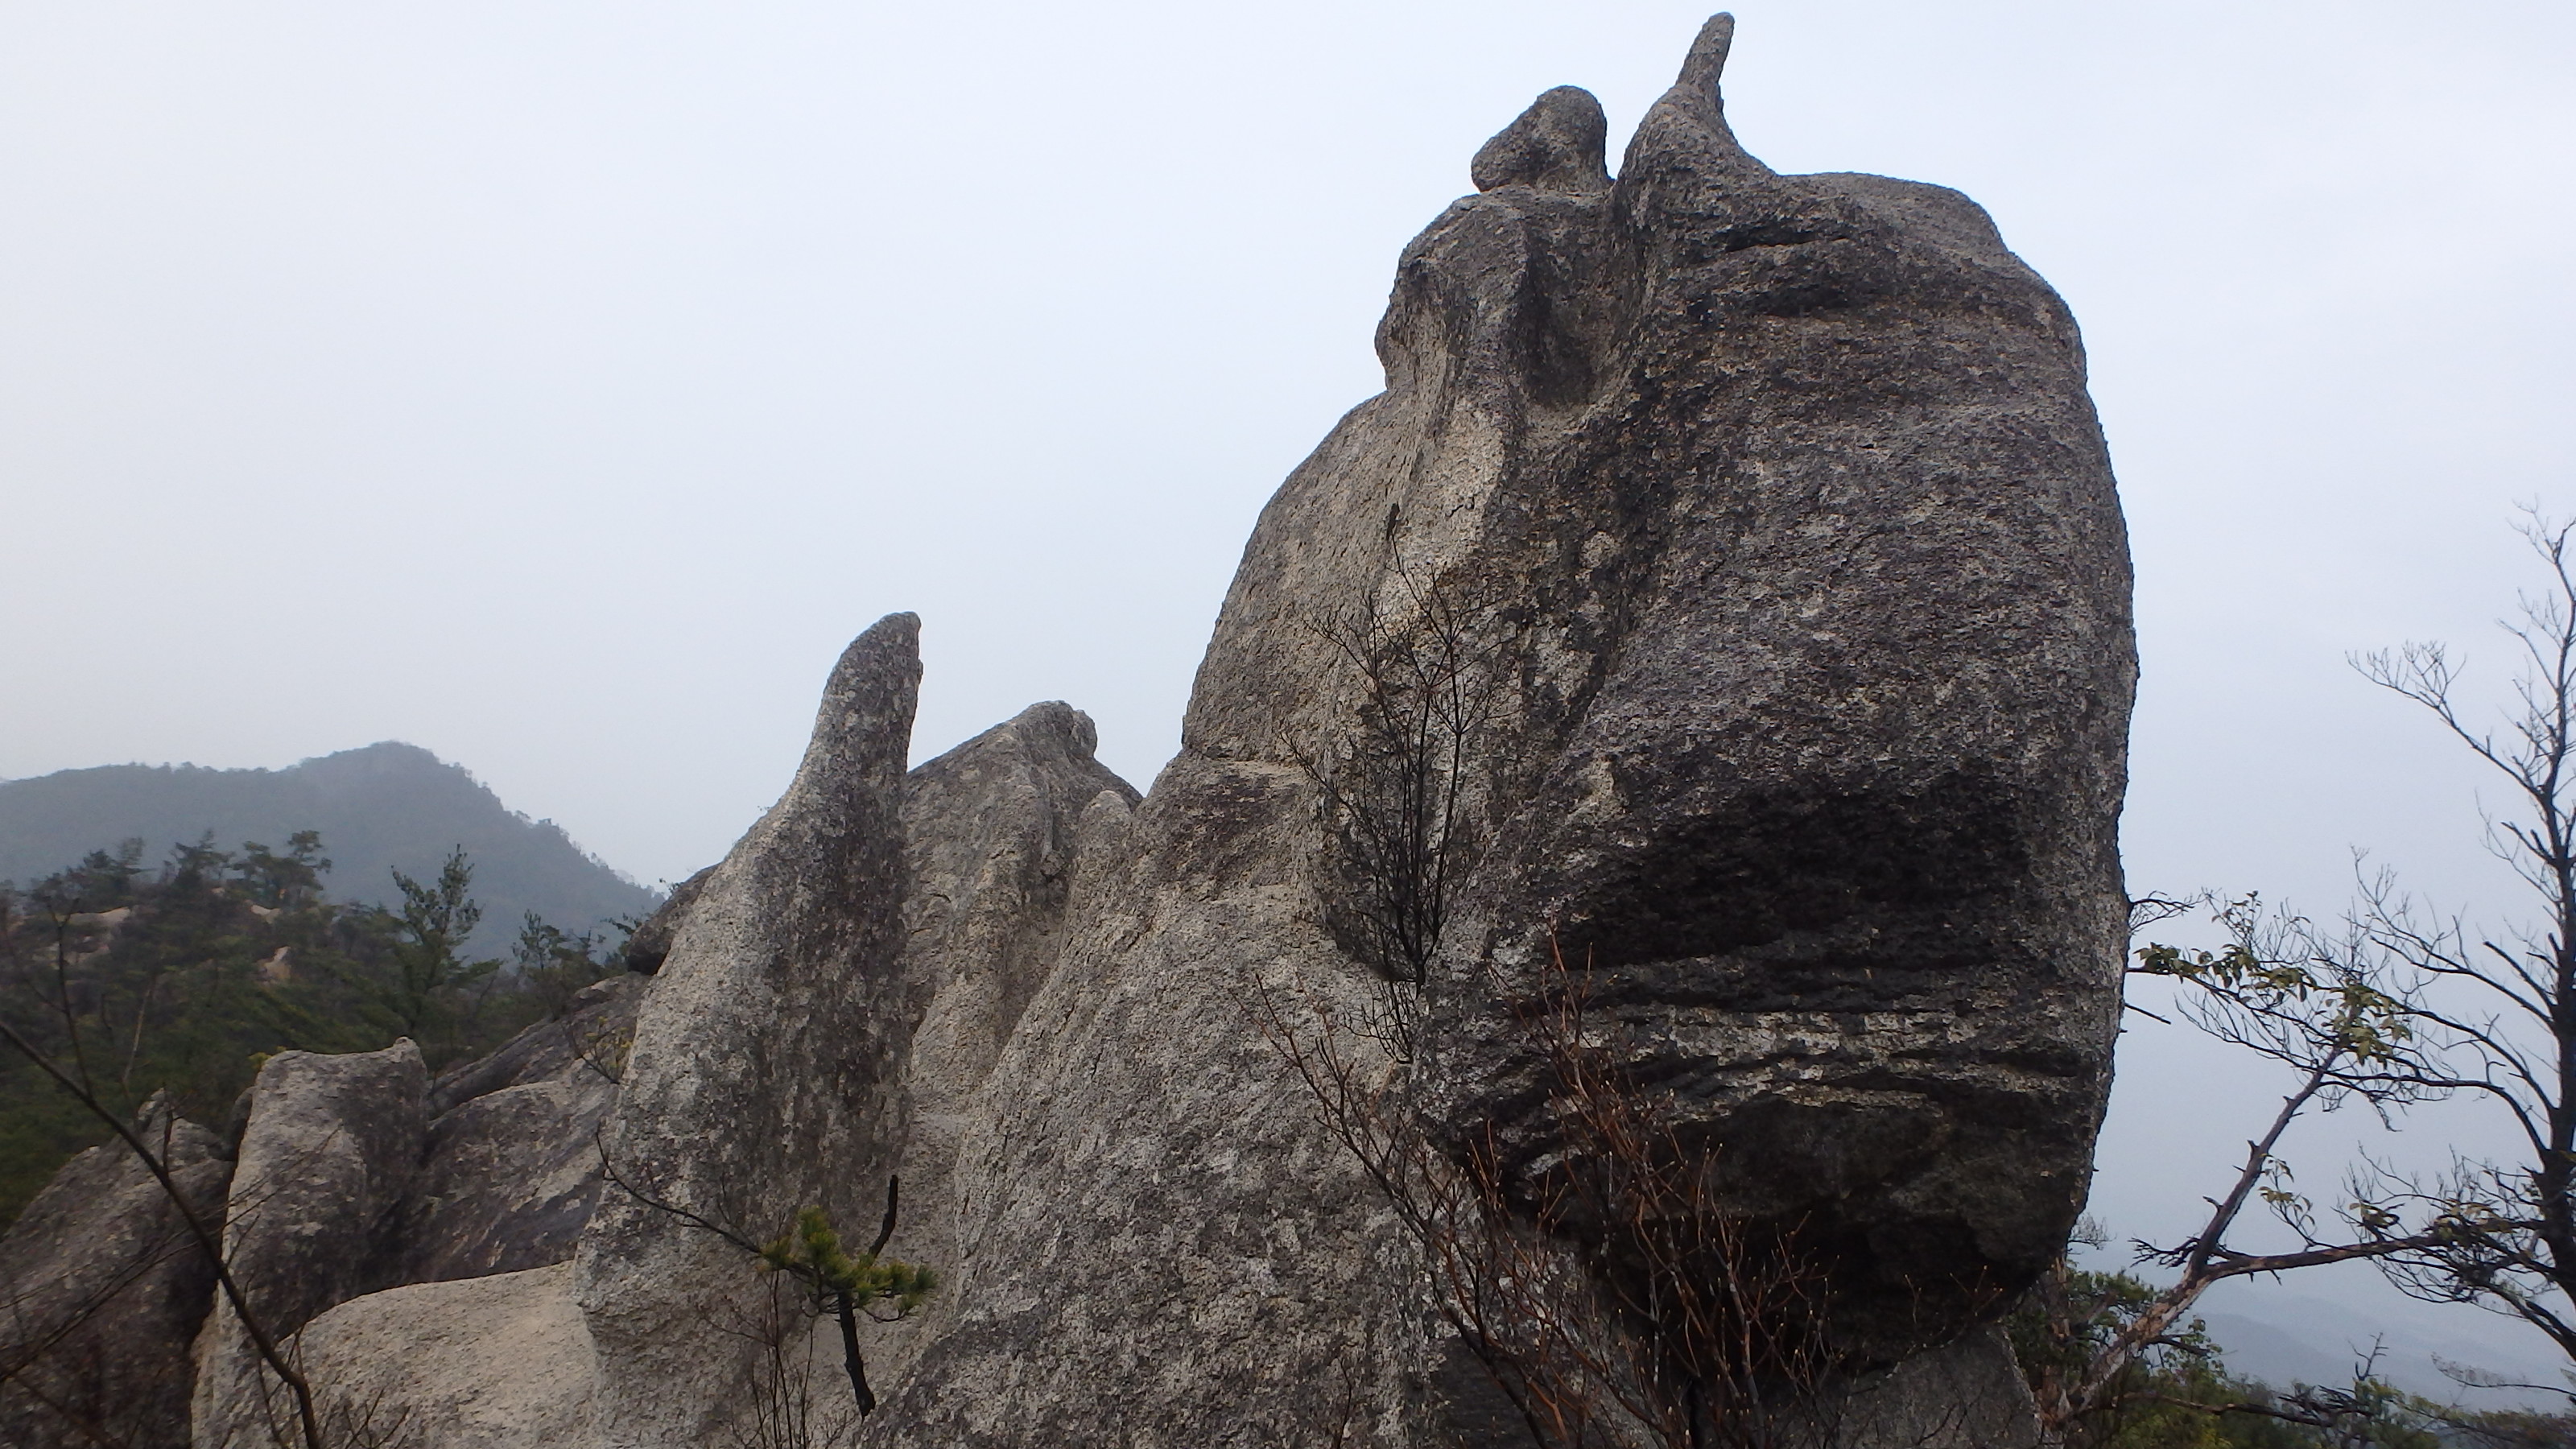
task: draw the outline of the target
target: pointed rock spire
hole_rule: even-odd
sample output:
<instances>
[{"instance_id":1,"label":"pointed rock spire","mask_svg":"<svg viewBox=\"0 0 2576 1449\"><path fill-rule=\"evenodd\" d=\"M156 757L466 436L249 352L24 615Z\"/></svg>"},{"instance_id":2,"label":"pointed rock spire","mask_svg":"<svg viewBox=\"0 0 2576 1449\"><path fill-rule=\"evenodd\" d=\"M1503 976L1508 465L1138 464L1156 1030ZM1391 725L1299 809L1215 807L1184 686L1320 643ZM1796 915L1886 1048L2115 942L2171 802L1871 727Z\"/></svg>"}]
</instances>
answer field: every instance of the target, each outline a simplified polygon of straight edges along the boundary
<instances>
[{"instance_id":1,"label":"pointed rock spire","mask_svg":"<svg viewBox=\"0 0 2576 1449\"><path fill-rule=\"evenodd\" d=\"M1650 110L1631 140L1621 174L1653 169L1656 162L1680 162L1687 169L1750 169L1766 176L1771 172L1737 143L1725 119L1720 80L1733 40L1735 21L1731 13L1720 12L1703 24L1674 84Z\"/></svg>"},{"instance_id":2,"label":"pointed rock spire","mask_svg":"<svg viewBox=\"0 0 2576 1449\"><path fill-rule=\"evenodd\" d=\"M828 681L805 763L811 768L888 771L899 779L909 744L911 719L920 676L918 615L906 612L887 615L860 635L845 649Z\"/></svg>"},{"instance_id":3,"label":"pointed rock spire","mask_svg":"<svg viewBox=\"0 0 2576 1449\"><path fill-rule=\"evenodd\" d=\"M1721 12L1709 18L1696 37L1669 97L1701 99L1714 111L1722 114L1720 79L1731 48L1735 22L1731 13Z\"/></svg>"},{"instance_id":4,"label":"pointed rock spire","mask_svg":"<svg viewBox=\"0 0 2576 1449\"><path fill-rule=\"evenodd\" d=\"M639 1449L673 1449L715 1441L744 1372L751 1341L670 1332L676 1322L757 1322L759 1285L739 1253L689 1219L718 1223L744 1241L764 1241L813 1205L843 1225L872 1221L903 1134L900 1079L918 1009L902 972L905 839L900 814L920 670L917 617L889 614L850 644L830 676L804 760L784 795L706 879L675 931L635 1025L613 1118L598 1144L609 1185L583 1236L574 1284L599 1360L597 1409L603 1442Z\"/></svg>"}]
</instances>

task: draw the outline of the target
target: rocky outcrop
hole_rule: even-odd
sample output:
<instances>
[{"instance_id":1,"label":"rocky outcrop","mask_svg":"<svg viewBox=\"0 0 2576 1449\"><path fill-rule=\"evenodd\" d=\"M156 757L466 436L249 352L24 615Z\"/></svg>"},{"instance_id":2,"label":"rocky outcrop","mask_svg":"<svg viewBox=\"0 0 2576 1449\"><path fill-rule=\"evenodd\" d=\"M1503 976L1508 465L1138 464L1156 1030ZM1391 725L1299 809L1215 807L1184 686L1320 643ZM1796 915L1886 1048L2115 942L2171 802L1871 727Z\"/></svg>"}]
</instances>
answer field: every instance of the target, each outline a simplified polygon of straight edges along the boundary
<instances>
[{"instance_id":1,"label":"rocky outcrop","mask_svg":"<svg viewBox=\"0 0 2576 1449\"><path fill-rule=\"evenodd\" d=\"M391 1276L392 1225L418 1170L425 1129L426 1073L417 1047L407 1039L379 1052L332 1056L289 1050L262 1064L230 1186L224 1246L230 1269L252 1308L272 1335L290 1336L327 1309L383 1286ZM198 1338L192 1438L198 1449L221 1449L231 1443L265 1442L271 1426L294 1423L284 1388L260 1363L238 1315L218 1300Z\"/></svg>"},{"instance_id":2,"label":"rocky outcrop","mask_svg":"<svg viewBox=\"0 0 2576 1449\"><path fill-rule=\"evenodd\" d=\"M1179 755L1138 810L1116 863L1070 913L1061 963L1002 1056L959 1181L977 1215L955 1317L874 1431L903 1443L1247 1443L1345 1383L1381 1435L1424 1417L1422 1308L1384 1285L1412 1279L1384 1214L1249 1017L1247 1001L1318 1003L1356 1021L1390 970L1350 858L1351 812L1385 789L1407 687L1450 699L1430 777L1457 790L1445 852L1449 915L1425 961L1421 1049L1396 1072L1459 1134L1490 1132L1535 1171L1587 1147L1557 1138L1509 1020L1563 947L1645 1078L1680 1095L1688 1136L1713 1152L1729 1212L1794 1225L1831 1267L1847 1341L1886 1360L1957 1336L2047 1261L2080 1203L2115 1018L2121 891L2113 845L2133 669L2124 539L2073 320L1965 197L1883 177L1777 175L1736 146L1716 92L1731 26L1714 21L1609 180L1589 96L1551 91L1478 157L1478 185L1407 249L1379 341L1389 379L1290 478L1257 527L1199 676Z\"/></svg>"},{"instance_id":3,"label":"rocky outcrop","mask_svg":"<svg viewBox=\"0 0 2576 1449\"><path fill-rule=\"evenodd\" d=\"M451 1442L663 1448L774 1436L790 1400L848 1419L838 1335L754 1255L810 1205L861 1244L903 1182L891 1251L945 1277L924 1314L855 1331L883 1400L857 1441L922 1446L1512 1443L1520 1430L1405 1225L1282 1047L1337 1040L1345 1091L1436 1174L1475 1145L1524 1231L1558 1186L1598 1180L1608 1149L1563 1107L1532 1013L1580 997L1585 1050L1652 1100L1658 1152L1697 1173L1654 1228L1716 1224L1813 1279L1839 1358L1788 1424L1848 1449L2018 1446L2036 1427L1992 1317L2065 1240L2108 1081L2123 901L2114 846L2133 670L2122 528L2072 318L1963 196L1885 177L1778 175L1735 144L1717 93L1732 24L1718 19L1609 173L1600 108L1579 89L1550 90L1474 157L1470 195L1407 247L1377 340L1388 378L1283 485L1252 537L1198 677L1178 754L1143 799L1095 762L1089 720L1045 703L907 774L918 660L912 617L882 620L841 657L796 781L724 861L680 889L578 1011L423 1089L416 1053L271 1061L253 1095L226 1241L342 1405L403 1414ZM224 1313L201 1335L197 1442L244 1418L258 1379ZM1642 1271L1598 1222L1565 1217L1533 1235L1565 1281L1615 1286Z\"/></svg>"},{"instance_id":4,"label":"rocky outcrop","mask_svg":"<svg viewBox=\"0 0 2576 1449\"><path fill-rule=\"evenodd\" d=\"M678 929L639 1016L606 1146L616 1177L581 1245L577 1291L601 1359L600 1425L607 1442L642 1445L705 1443L742 1404L769 1303L739 1245L783 1234L801 1207L820 1206L855 1239L877 1220L905 1126L899 1076L913 1028L914 994L899 973L905 857L900 821L908 743L919 673L916 619L895 614L850 645L829 682L813 739L790 790L716 868Z\"/></svg>"},{"instance_id":5,"label":"rocky outcrop","mask_svg":"<svg viewBox=\"0 0 2576 1449\"><path fill-rule=\"evenodd\" d=\"M782 1361L816 1373L821 1414L849 1417L835 1343L813 1344L803 1312L775 1301L737 1238L772 1236L804 1202L820 1202L864 1232L882 1201L826 1197L840 1173L873 1187L897 1168L910 1179L898 1252L938 1263L953 1259L961 1213L948 1184L958 1133L1004 1043L1053 968L1064 907L1085 862L1116 839L1136 792L1096 762L1091 721L1063 704L1040 705L908 774L901 772L915 664L910 619L899 615L856 642L835 674L806 768L784 800L672 918L674 948L658 976L623 975L585 989L570 1011L422 1088L406 1049L351 1058L281 1057L248 1095L245 1158L281 1191L239 1204L233 1245L254 1284L274 1277L282 1233L315 1239L344 1267L311 1275L309 1295L255 1296L306 1364L326 1433L431 1435L442 1444L562 1443L600 1419L604 1433L645 1444L778 1426L727 1422ZM246 1361L237 1326L223 1340L208 1330L200 1436L283 1426L288 1403ZM934 1316L869 1334L868 1353L892 1377ZM876 1042L874 1075L843 1074L851 1040ZM588 1313L576 1301L572 1253L586 1239ZM295 1129L325 1150L271 1165ZM358 1114L347 1099L359 1080L382 1111ZM886 913L872 931L832 927L871 910ZM810 890L818 874L851 888L840 895ZM398 1126L428 1117L407 1145Z\"/></svg>"},{"instance_id":6,"label":"rocky outcrop","mask_svg":"<svg viewBox=\"0 0 2576 1449\"><path fill-rule=\"evenodd\" d=\"M32 1449L111 1442L143 1449L175 1449L188 1443L190 1387L189 1348L208 1309L214 1283L211 1265L179 1206L122 1141L84 1151L57 1173L0 1241L0 1443ZM135 1132L162 1160L190 1213L218 1233L232 1164L214 1133L172 1115L165 1098L155 1097L138 1116Z\"/></svg>"},{"instance_id":7,"label":"rocky outcrop","mask_svg":"<svg viewBox=\"0 0 2576 1449\"><path fill-rule=\"evenodd\" d=\"M897 616L855 642L835 674L803 771L779 804L670 916L670 942L643 1008L609 1150L632 1194L615 1187L583 1251L583 1294L602 1353L602 1431L610 1443L691 1444L739 1410L764 1371L763 1337L781 1327L741 1245L783 1232L798 1206L822 1204L853 1240L878 1223L888 1177L903 1182L893 1254L951 1269L961 1225L976 1218L951 1187L960 1131L978 1113L988 1073L1056 963L1063 913L1082 859L1115 836L1137 792L1097 762L1092 722L1063 703L1042 704L904 775L916 665L910 616ZM894 1379L941 1314L867 1330L867 1350L879 1376ZM765 1082L685 1080L736 1051ZM827 1411L848 1393L835 1362L825 1361ZM794 1159L776 1142L743 1140L746 1123L796 1144ZM693 1337L671 1333L673 1314L718 1330ZM798 1078L840 1072L828 1095ZM834 881L838 894L817 899L816 882Z\"/></svg>"}]
</instances>

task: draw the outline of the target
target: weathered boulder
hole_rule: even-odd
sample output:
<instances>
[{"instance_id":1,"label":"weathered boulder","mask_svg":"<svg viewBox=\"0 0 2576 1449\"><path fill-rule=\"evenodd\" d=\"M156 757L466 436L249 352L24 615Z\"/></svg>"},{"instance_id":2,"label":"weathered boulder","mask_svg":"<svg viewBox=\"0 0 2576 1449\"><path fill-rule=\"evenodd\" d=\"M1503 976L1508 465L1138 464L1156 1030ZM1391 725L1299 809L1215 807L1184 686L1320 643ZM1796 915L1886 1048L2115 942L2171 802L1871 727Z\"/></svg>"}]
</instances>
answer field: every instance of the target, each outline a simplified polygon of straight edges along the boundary
<instances>
[{"instance_id":1,"label":"weathered boulder","mask_svg":"<svg viewBox=\"0 0 2576 1449\"><path fill-rule=\"evenodd\" d=\"M407 1039L378 1052L330 1056L289 1050L262 1064L230 1186L224 1240L229 1267L256 1316L273 1336L290 1336L327 1309L383 1286L394 1272L395 1219L417 1173L424 1138L426 1073L417 1048ZM192 1435L198 1449L265 1441L273 1426L291 1432L295 1421L288 1391L258 1360L254 1344L230 1304L218 1300L197 1339Z\"/></svg>"},{"instance_id":2,"label":"weathered boulder","mask_svg":"<svg viewBox=\"0 0 2576 1449\"><path fill-rule=\"evenodd\" d=\"M460 1280L395 1287L352 1299L320 1315L302 1330L296 1347L315 1389L326 1434L333 1444L422 1446L437 1449L554 1449L583 1442L592 1429L596 1367L585 1323L572 1297L572 1265L566 1264Z\"/></svg>"},{"instance_id":3,"label":"weathered boulder","mask_svg":"<svg viewBox=\"0 0 2576 1449\"><path fill-rule=\"evenodd\" d=\"M579 1249L578 1295L601 1360L600 1431L608 1444L696 1446L748 1404L771 1295L741 1245L785 1233L800 1207L817 1206L860 1241L878 1218L903 1131L899 1075L913 1026L914 996L899 972L905 856L900 820L908 742L918 682L917 619L894 614L855 640L832 673L809 750L789 790L705 881L642 1005L606 1145L614 1175Z\"/></svg>"},{"instance_id":4,"label":"weathered boulder","mask_svg":"<svg viewBox=\"0 0 2576 1449\"><path fill-rule=\"evenodd\" d=\"M1718 19L1607 178L1598 109L1581 91L1552 90L1477 158L1478 185L1406 250L1379 340L1389 386L1344 419L1265 511L1227 600L1172 761L1093 884L1075 890L1058 965L1025 1012L964 1130L957 1192L971 1219L949 1321L869 1431L873 1442L1231 1444L1306 1433L1332 1400L1363 1437L1437 1436L1426 1313L1403 1237L1262 1031L1264 1010L1367 1021L1390 974L1422 977L1399 1047L1373 1065L1455 1137L1495 1141L1528 1173L1582 1160L1590 1145L1561 1138L1516 1016L1565 954L1632 1070L1678 1100L1684 1135L1715 1162L1725 1213L1791 1227L1832 1276L1841 1342L1864 1363L1948 1350L2054 1252L2081 1199L2115 1023L2122 894L2114 848L2134 666L2124 535L2072 318L1965 197L1883 177L1777 175L1736 146L1716 92L1732 23ZM1384 854L1403 822L1369 818L1407 785L1424 787L1407 864ZM1438 885L1437 909L1389 922L1389 869ZM1976 1425L1994 1443L2028 1426Z\"/></svg>"},{"instance_id":5,"label":"weathered boulder","mask_svg":"<svg viewBox=\"0 0 2576 1449\"><path fill-rule=\"evenodd\" d=\"M190 1347L205 1315L215 1279L211 1260L177 1203L124 1143L116 1141L85 1151L61 1168L0 1239L0 1365L0 1443L31 1449L108 1442L148 1449L169 1449L189 1443ZM215 1134L173 1115L165 1097L155 1096L137 1117L136 1134L161 1158L188 1209L209 1232L221 1233L225 1191L232 1169Z\"/></svg>"},{"instance_id":6,"label":"weathered boulder","mask_svg":"<svg viewBox=\"0 0 2576 1449\"><path fill-rule=\"evenodd\" d=\"M492 1055L445 1075L430 1089L423 1161L396 1231L397 1259L391 1282L409 1284L521 1271L570 1260L604 1187L598 1137L614 1105L645 979L627 974L595 983L576 996L567 1015L530 1026Z\"/></svg>"}]
</instances>

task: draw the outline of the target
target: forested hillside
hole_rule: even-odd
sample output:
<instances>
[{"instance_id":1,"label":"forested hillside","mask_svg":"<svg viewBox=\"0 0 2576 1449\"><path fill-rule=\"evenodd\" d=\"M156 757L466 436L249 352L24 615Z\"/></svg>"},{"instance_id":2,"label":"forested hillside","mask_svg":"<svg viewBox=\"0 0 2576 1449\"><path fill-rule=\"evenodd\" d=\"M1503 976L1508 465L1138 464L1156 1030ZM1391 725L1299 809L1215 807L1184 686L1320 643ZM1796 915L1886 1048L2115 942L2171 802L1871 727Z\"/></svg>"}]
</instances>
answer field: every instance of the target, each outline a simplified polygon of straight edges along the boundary
<instances>
[{"instance_id":1,"label":"forested hillside","mask_svg":"<svg viewBox=\"0 0 2576 1449\"><path fill-rule=\"evenodd\" d=\"M389 874L393 906L337 903L324 895L332 867L327 840L310 830L227 848L183 843L152 863L134 841L18 886L0 884L0 1027L12 1049L0 1052L0 1226L5 1226L70 1155L105 1138L103 1126L78 1103L75 1086L129 1118L154 1092L170 1092L181 1116L221 1128L261 1062L282 1049L360 1053L411 1037L434 1072L488 1050L531 1022L559 1011L574 991L612 970L623 927L567 932L528 912L497 922L478 900L478 865L456 851L419 877ZM493 926L507 945L495 954L471 946ZM72 1080L53 1080L31 1057L41 1053Z\"/></svg>"},{"instance_id":2,"label":"forested hillside","mask_svg":"<svg viewBox=\"0 0 2576 1449\"><path fill-rule=\"evenodd\" d=\"M151 863L175 842L282 842L298 830L318 831L336 865L323 884L334 900L384 904L398 899L390 872L432 877L451 850L462 848L476 864L476 890L485 908L484 925L469 944L480 954L501 954L527 910L576 932L651 911L654 894L581 850L559 826L515 813L465 770L409 743L383 742L312 759L281 770L116 765L0 782L0 881L32 882L100 850L113 852L126 840L142 840Z\"/></svg>"}]
</instances>

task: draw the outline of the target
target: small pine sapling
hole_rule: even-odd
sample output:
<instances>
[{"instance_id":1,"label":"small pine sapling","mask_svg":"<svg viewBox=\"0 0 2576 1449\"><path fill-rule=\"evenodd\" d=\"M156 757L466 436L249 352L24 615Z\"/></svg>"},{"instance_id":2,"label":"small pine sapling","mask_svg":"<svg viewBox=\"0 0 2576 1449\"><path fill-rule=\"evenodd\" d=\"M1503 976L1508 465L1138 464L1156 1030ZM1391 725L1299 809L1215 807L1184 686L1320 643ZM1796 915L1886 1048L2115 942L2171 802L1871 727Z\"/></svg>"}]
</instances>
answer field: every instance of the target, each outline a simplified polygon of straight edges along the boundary
<instances>
[{"instance_id":1,"label":"small pine sapling","mask_svg":"<svg viewBox=\"0 0 2576 1449\"><path fill-rule=\"evenodd\" d=\"M874 1245L855 1256L845 1252L826 1212L817 1205L799 1211L793 1230L759 1248L759 1271L788 1274L804 1285L818 1313L830 1312L839 1322L846 1365L861 1416L872 1413L878 1402L867 1380L859 1346L857 1320L862 1312L878 1322L900 1321L918 1310L938 1284L933 1270L881 1256L896 1221L896 1184L890 1179L886 1220Z\"/></svg>"}]
</instances>

